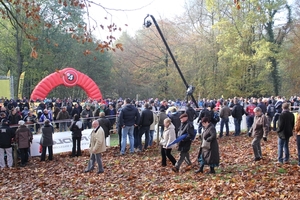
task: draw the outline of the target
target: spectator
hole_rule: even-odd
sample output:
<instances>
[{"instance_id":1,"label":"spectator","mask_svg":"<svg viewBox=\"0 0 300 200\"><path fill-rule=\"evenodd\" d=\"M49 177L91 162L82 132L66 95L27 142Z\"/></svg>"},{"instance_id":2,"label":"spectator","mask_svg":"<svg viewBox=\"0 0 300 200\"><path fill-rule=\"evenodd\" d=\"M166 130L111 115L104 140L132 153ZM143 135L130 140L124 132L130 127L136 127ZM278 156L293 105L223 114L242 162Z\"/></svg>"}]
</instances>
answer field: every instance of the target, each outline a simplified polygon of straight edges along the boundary
<instances>
[{"instance_id":1,"label":"spectator","mask_svg":"<svg viewBox=\"0 0 300 200\"><path fill-rule=\"evenodd\" d=\"M52 115L51 111L50 113L47 109L44 109L43 113L39 119L39 122L45 122L48 118L49 122L51 122L53 121Z\"/></svg>"},{"instance_id":2,"label":"spectator","mask_svg":"<svg viewBox=\"0 0 300 200\"><path fill-rule=\"evenodd\" d=\"M197 118L197 114L195 110L191 107L190 103L187 103L186 107L187 107L186 111L185 111L188 116L188 121L192 122L193 124L193 121Z\"/></svg>"},{"instance_id":3,"label":"spectator","mask_svg":"<svg viewBox=\"0 0 300 200\"><path fill-rule=\"evenodd\" d=\"M218 166L219 166L220 157L219 152L219 148L217 140L217 136L215 127L211 122L210 124L209 118L205 117L204 117L201 122L203 127L204 127L204 131L201 137L202 137L203 140L201 145L199 161L200 165L200 169L195 171L195 173L203 173L204 165L209 165L210 167L210 172L208 173L214 174L215 172L214 168Z\"/></svg>"},{"instance_id":4,"label":"spectator","mask_svg":"<svg viewBox=\"0 0 300 200\"><path fill-rule=\"evenodd\" d=\"M9 128L9 123L6 119L2 119L1 123L0 132L0 167L1 169L5 168L6 164L5 166L4 154L6 151L7 161L7 165L10 169L11 168L13 164L12 145L11 146L12 140L15 136L15 134L13 130Z\"/></svg>"},{"instance_id":5,"label":"spectator","mask_svg":"<svg viewBox=\"0 0 300 200\"><path fill-rule=\"evenodd\" d=\"M194 136L194 128L193 124L188 121L188 115L185 113L180 116L181 124L178 134L178 137L185 133L187 133L187 137L179 142L178 149L179 152L180 150L180 157L178 161L176 163L172 170L177 173L180 169L180 167L183 161L185 161L187 165L191 166L190 165L192 164L189 157L189 151L191 146L192 140Z\"/></svg>"},{"instance_id":6,"label":"spectator","mask_svg":"<svg viewBox=\"0 0 300 200\"><path fill-rule=\"evenodd\" d=\"M220 138L223 137L223 130L225 124L226 132L226 136L229 136L229 116L231 115L231 111L229 107L227 105L227 101L224 101L223 106L220 111L221 124L220 125L220 134L219 136Z\"/></svg>"},{"instance_id":7,"label":"spectator","mask_svg":"<svg viewBox=\"0 0 300 200\"><path fill-rule=\"evenodd\" d=\"M32 144L33 137L32 133L25 125L25 121L21 120L20 120L18 124L20 125L18 129L16 131L16 143L18 144L19 152L20 150L21 163L21 167L24 167L28 161L28 156L30 145L31 142Z\"/></svg>"},{"instance_id":8,"label":"spectator","mask_svg":"<svg viewBox=\"0 0 300 200\"><path fill-rule=\"evenodd\" d=\"M110 135L110 131L111 125L109 120L105 117L105 113L104 112L100 112L99 116L101 117L98 120L99 124L102 128L105 134L105 138L109 136Z\"/></svg>"},{"instance_id":9,"label":"spectator","mask_svg":"<svg viewBox=\"0 0 300 200\"><path fill-rule=\"evenodd\" d=\"M73 144L72 149L72 153L71 157L80 156L81 156L81 139L82 135L83 125L79 118L79 115L75 114L73 118L73 122L72 122L70 127L70 131L72 131L72 138ZM77 148L77 152L76 150Z\"/></svg>"},{"instance_id":10,"label":"spectator","mask_svg":"<svg viewBox=\"0 0 300 200\"><path fill-rule=\"evenodd\" d=\"M115 109L113 104L111 103L110 102L108 109L105 110L105 117L106 115L109 121L110 121L110 126L112 126L108 129L113 130L113 125L115 124L116 120L116 109Z\"/></svg>"},{"instance_id":11,"label":"spectator","mask_svg":"<svg viewBox=\"0 0 300 200\"><path fill-rule=\"evenodd\" d=\"M232 111L232 116L234 119L235 131L234 136L239 136L241 131L241 125L242 117L245 113L244 108L239 104L237 99L235 97L234 101L234 105Z\"/></svg>"},{"instance_id":12,"label":"spectator","mask_svg":"<svg viewBox=\"0 0 300 200\"><path fill-rule=\"evenodd\" d=\"M246 110L245 115L246 113L247 130L249 133L249 131L252 126L254 119L254 110L256 107L256 106L252 101L251 99L250 102L248 106L246 106Z\"/></svg>"},{"instance_id":13,"label":"spectator","mask_svg":"<svg viewBox=\"0 0 300 200\"><path fill-rule=\"evenodd\" d=\"M289 140L292 135L293 135L293 131L295 122L295 118L293 114L289 110L289 104L287 103L283 103L282 106L283 111L282 112L279 117L278 124L278 131L277 129L278 135L278 162L281 163L288 163L289 161L290 154L289 153ZM285 156L283 159L283 151L284 149Z\"/></svg>"},{"instance_id":14,"label":"spectator","mask_svg":"<svg viewBox=\"0 0 300 200\"><path fill-rule=\"evenodd\" d=\"M64 120L64 122L60 122L59 125L59 130L60 132L67 131L67 120L70 119L69 113L68 113L66 108L64 105L61 110L58 114L57 116L57 120Z\"/></svg>"},{"instance_id":15,"label":"spectator","mask_svg":"<svg viewBox=\"0 0 300 200\"><path fill-rule=\"evenodd\" d=\"M139 123L140 117L138 110L134 105L130 104L130 99L126 99L124 102L124 104L125 104L120 113L120 125L122 128L122 139L121 150L120 154L123 155L125 154L125 150L127 142L127 135L129 136L130 148L130 153L134 153L134 136L133 138L134 127L137 127Z\"/></svg>"},{"instance_id":16,"label":"spectator","mask_svg":"<svg viewBox=\"0 0 300 200\"><path fill-rule=\"evenodd\" d=\"M103 130L100 126L98 121L96 119L92 124L93 130L91 134L90 145L90 157L87 168L86 168L84 172L86 173L92 171L94 168L95 161L97 161L98 165L98 169L97 174L105 173L104 172L104 171L102 163L102 158L101 153L106 151L105 136L105 134Z\"/></svg>"},{"instance_id":17,"label":"spectator","mask_svg":"<svg viewBox=\"0 0 300 200\"><path fill-rule=\"evenodd\" d=\"M171 145L169 148L169 144L173 142L176 138L175 132L175 128L173 124L171 123L171 119L167 118L164 121L165 129L161 138L160 143L161 147L162 165L163 167L167 165L167 161L166 158L167 158L171 161L173 166L175 166L176 162L176 160L171 153L172 149L174 146L175 145Z\"/></svg>"},{"instance_id":18,"label":"spectator","mask_svg":"<svg viewBox=\"0 0 300 200\"><path fill-rule=\"evenodd\" d=\"M91 110L90 111L90 106L87 105L83 111L82 110L81 116L83 119L83 128L86 129L91 129L92 127L92 120L93 114Z\"/></svg>"},{"instance_id":19,"label":"spectator","mask_svg":"<svg viewBox=\"0 0 300 200\"><path fill-rule=\"evenodd\" d=\"M42 129L42 134L40 142L40 144L42 147L41 161L45 161L47 148L48 148L48 160L53 160L53 136L54 130L52 126L50 124L50 120L48 119L47 118L44 122L44 127Z\"/></svg>"},{"instance_id":20,"label":"spectator","mask_svg":"<svg viewBox=\"0 0 300 200\"><path fill-rule=\"evenodd\" d=\"M143 150L142 147L142 137L144 133L145 135L145 139L144 150L146 150L147 149L149 144L150 126L153 122L154 121L153 117L153 113L149 108L149 104L147 103L145 103L144 107L146 108L142 111L140 119L140 123L139 124L140 126L138 138L138 148L141 152Z\"/></svg>"},{"instance_id":21,"label":"spectator","mask_svg":"<svg viewBox=\"0 0 300 200\"><path fill-rule=\"evenodd\" d=\"M298 166L300 166L300 115L298 115L296 122L295 128L296 136L297 146L298 162Z\"/></svg>"},{"instance_id":22,"label":"spectator","mask_svg":"<svg viewBox=\"0 0 300 200\"><path fill-rule=\"evenodd\" d=\"M153 122L150 126L149 137L149 146L152 146L154 137L155 127L158 122L158 117L156 113L154 113L152 108L150 105L149 109L152 111L153 117Z\"/></svg>"},{"instance_id":23,"label":"spectator","mask_svg":"<svg viewBox=\"0 0 300 200\"><path fill-rule=\"evenodd\" d=\"M264 141L267 141L267 137L269 130L268 125L268 121L267 117L263 114L261 109L260 107L256 107L254 110L255 115L254 122L248 133L249 137L254 136L254 138L252 142L252 144L254 155L254 161L258 161L262 159L262 154L260 142L263 137Z\"/></svg>"},{"instance_id":24,"label":"spectator","mask_svg":"<svg viewBox=\"0 0 300 200\"><path fill-rule=\"evenodd\" d=\"M181 124L180 117L180 113L176 111L178 110L174 109L173 109L171 113L169 118L171 119L171 123L173 124L175 128L175 133L177 139L179 129Z\"/></svg>"}]
</instances>

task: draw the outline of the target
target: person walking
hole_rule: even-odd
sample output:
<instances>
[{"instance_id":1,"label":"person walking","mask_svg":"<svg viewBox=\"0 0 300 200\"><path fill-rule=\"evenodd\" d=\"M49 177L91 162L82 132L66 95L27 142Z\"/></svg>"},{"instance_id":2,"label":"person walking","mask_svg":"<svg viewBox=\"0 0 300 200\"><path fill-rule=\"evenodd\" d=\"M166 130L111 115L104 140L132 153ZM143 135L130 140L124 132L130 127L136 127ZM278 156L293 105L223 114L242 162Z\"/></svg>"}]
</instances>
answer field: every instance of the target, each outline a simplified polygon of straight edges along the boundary
<instances>
[{"instance_id":1,"label":"person walking","mask_svg":"<svg viewBox=\"0 0 300 200\"><path fill-rule=\"evenodd\" d=\"M53 160L53 139L54 129L50 123L50 120L48 119L46 119L44 123L44 127L42 129L42 135L40 141L40 145L42 146L41 161L45 161L46 156L46 152L48 148L48 160Z\"/></svg>"},{"instance_id":2,"label":"person walking","mask_svg":"<svg viewBox=\"0 0 300 200\"><path fill-rule=\"evenodd\" d=\"M80 156L81 156L81 141L83 126L82 122L81 122L78 114L75 114L73 118L73 121L69 129L72 131L72 143L73 141L72 152L71 157ZM76 150L77 148L77 152Z\"/></svg>"},{"instance_id":3,"label":"person walking","mask_svg":"<svg viewBox=\"0 0 300 200\"><path fill-rule=\"evenodd\" d=\"M178 149L179 152L180 150L180 157L178 161L177 161L175 165L172 169L175 172L179 172L180 167L183 161L185 161L187 165L191 165L192 164L189 157L189 152L193 138L194 138L194 128L193 124L188 121L188 115L185 113L180 116L181 124L178 134L178 138L179 137L184 134L187 133L187 137L179 142Z\"/></svg>"},{"instance_id":4,"label":"person walking","mask_svg":"<svg viewBox=\"0 0 300 200\"><path fill-rule=\"evenodd\" d=\"M92 171L94 168L95 163L97 160L98 168L97 174L105 173L104 172L104 171L102 163L102 157L101 153L105 152L106 151L105 134L103 130L99 124L98 120L94 120L92 124L93 130L91 133L90 146L90 157L87 168L83 171L86 173Z\"/></svg>"},{"instance_id":5,"label":"person walking","mask_svg":"<svg viewBox=\"0 0 300 200\"><path fill-rule=\"evenodd\" d=\"M217 136L215 126L211 123L209 118L205 117L201 119L201 121L204 131L201 136L202 140L202 144L201 144L199 156L198 160L200 164L200 168L194 172L197 173L203 173L203 170L205 165L209 165L210 169L209 173L214 174L215 174L215 167L219 166L220 157L219 152L219 146L217 140Z\"/></svg>"},{"instance_id":6,"label":"person walking","mask_svg":"<svg viewBox=\"0 0 300 200\"><path fill-rule=\"evenodd\" d=\"M264 139L262 140L267 141L267 137L269 130L268 119L263 113L261 108L260 107L256 107L253 111L254 111L254 115L255 115L253 124L252 125L249 130L248 135L250 137L254 137L253 141L252 139L252 144L254 155L254 161L258 161L262 159L261 143L261 139Z\"/></svg>"},{"instance_id":7,"label":"person walking","mask_svg":"<svg viewBox=\"0 0 300 200\"><path fill-rule=\"evenodd\" d=\"M295 123L295 119L294 114L289 111L289 106L291 106L287 103L283 103L282 106L283 111L282 112L279 116L277 134L278 132L278 162L281 163L288 163L289 161L290 154L289 153L289 140L292 135L293 135L293 131ZM285 156L283 159L283 151L284 149Z\"/></svg>"},{"instance_id":8,"label":"person walking","mask_svg":"<svg viewBox=\"0 0 300 200\"><path fill-rule=\"evenodd\" d=\"M16 143L18 144L19 152L20 150L21 163L21 167L25 167L25 166L28 161L28 156L30 145L31 142L32 144L33 137L32 133L29 128L28 129L25 125L25 121L21 120L20 120L18 124L20 125L18 129L16 131Z\"/></svg>"},{"instance_id":9,"label":"person walking","mask_svg":"<svg viewBox=\"0 0 300 200\"><path fill-rule=\"evenodd\" d=\"M176 160L171 153L172 149L175 145L168 146L176 139L175 129L174 125L171 123L171 119L170 118L166 118L164 121L165 130L164 131L160 141L161 148L162 166L167 166L167 158L171 161L173 166L175 166L176 162Z\"/></svg>"}]
</instances>

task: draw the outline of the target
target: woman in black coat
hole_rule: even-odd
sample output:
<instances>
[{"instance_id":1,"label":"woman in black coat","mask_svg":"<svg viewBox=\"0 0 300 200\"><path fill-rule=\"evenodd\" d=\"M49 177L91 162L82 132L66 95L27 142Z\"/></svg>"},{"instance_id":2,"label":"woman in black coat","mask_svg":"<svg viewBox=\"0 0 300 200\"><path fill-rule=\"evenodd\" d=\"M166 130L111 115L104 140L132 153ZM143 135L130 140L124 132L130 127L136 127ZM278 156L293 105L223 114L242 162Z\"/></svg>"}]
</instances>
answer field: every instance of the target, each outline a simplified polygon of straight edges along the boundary
<instances>
[{"instance_id":1,"label":"woman in black coat","mask_svg":"<svg viewBox=\"0 0 300 200\"><path fill-rule=\"evenodd\" d=\"M217 137L215 126L210 122L209 118L205 117L201 120L204 131L202 137L203 140L200 149L199 157L200 169L194 172L197 173L203 173L204 164L205 165L209 165L210 167L210 173L214 174L215 172L214 167L220 166L219 165L220 158L219 153L219 148L216 135Z\"/></svg>"},{"instance_id":2,"label":"woman in black coat","mask_svg":"<svg viewBox=\"0 0 300 200\"><path fill-rule=\"evenodd\" d=\"M50 122L47 118L44 123L45 123L44 127L42 129L42 134L40 142L40 144L42 147L41 161L45 161L47 147L48 147L48 151L49 155L48 156L48 160L53 160L53 137L54 129L50 123Z\"/></svg>"},{"instance_id":3,"label":"woman in black coat","mask_svg":"<svg viewBox=\"0 0 300 200\"><path fill-rule=\"evenodd\" d=\"M79 115L75 114L73 118L73 121L69 129L72 131L72 140L73 142L72 153L71 157L80 156L81 156L81 140L83 127L83 123L80 120ZM77 153L76 150L76 145L77 147Z\"/></svg>"}]
</instances>

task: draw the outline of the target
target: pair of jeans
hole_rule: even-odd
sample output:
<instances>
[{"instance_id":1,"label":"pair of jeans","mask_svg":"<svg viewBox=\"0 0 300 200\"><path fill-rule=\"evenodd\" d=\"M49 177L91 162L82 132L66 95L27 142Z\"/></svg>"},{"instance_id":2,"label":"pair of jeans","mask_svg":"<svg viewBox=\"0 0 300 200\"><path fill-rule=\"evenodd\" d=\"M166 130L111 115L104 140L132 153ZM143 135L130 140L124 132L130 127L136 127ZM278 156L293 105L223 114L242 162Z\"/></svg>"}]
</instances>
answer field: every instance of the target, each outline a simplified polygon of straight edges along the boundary
<instances>
[{"instance_id":1,"label":"pair of jeans","mask_svg":"<svg viewBox=\"0 0 300 200\"><path fill-rule=\"evenodd\" d=\"M235 136L239 136L241 131L241 123L242 119L240 119L234 118L235 132L234 136L235 134Z\"/></svg>"},{"instance_id":2,"label":"pair of jeans","mask_svg":"<svg viewBox=\"0 0 300 200\"><path fill-rule=\"evenodd\" d=\"M171 153L172 149L167 149L162 147L164 146L161 146L161 150L162 162L162 166L166 166L167 165L167 161L166 157L167 158L171 161L173 166L176 164L176 160Z\"/></svg>"},{"instance_id":3,"label":"pair of jeans","mask_svg":"<svg viewBox=\"0 0 300 200\"><path fill-rule=\"evenodd\" d=\"M95 163L97 160L98 168L98 172L104 172L104 171L102 163L102 158L101 153L96 153L98 154L91 154L90 157L88 165L85 171L92 171L94 168Z\"/></svg>"},{"instance_id":4,"label":"pair of jeans","mask_svg":"<svg viewBox=\"0 0 300 200\"><path fill-rule=\"evenodd\" d=\"M27 163L28 161L28 149L30 148L19 148L21 160L21 164L23 164L23 165Z\"/></svg>"},{"instance_id":5,"label":"pair of jeans","mask_svg":"<svg viewBox=\"0 0 300 200\"><path fill-rule=\"evenodd\" d=\"M92 122L90 121L85 121L83 124L83 129L91 129L92 126Z\"/></svg>"},{"instance_id":6,"label":"pair of jeans","mask_svg":"<svg viewBox=\"0 0 300 200\"><path fill-rule=\"evenodd\" d=\"M8 167L12 167L13 163L13 160L12 147L8 148L0 148L0 168L4 168L6 165L5 166L5 161L4 156L5 158L5 151L6 153L7 159L7 163Z\"/></svg>"},{"instance_id":7,"label":"pair of jeans","mask_svg":"<svg viewBox=\"0 0 300 200\"><path fill-rule=\"evenodd\" d=\"M246 116L247 130L248 133L250 129L251 128L254 121L254 116L249 115L247 116Z\"/></svg>"},{"instance_id":8,"label":"pair of jeans","mask_svg":"<svg viewBox=\"0 0 300 200\"><path fill-rule=\"evenodd\" d=\"M73 144L72 149L72 154L73 158L75 156L81 156L81 137L72 137ZM77 153L76 151L77 148Z\"/></svg>"},{"instance_id":9,"label":"pair of jeans","mask_svg":"<svg viewBox=\"0 0 300 200\"><path fill-rule=\"evenodd\" d=\"M297 135L297 146L298 160L298 164L300 167L300 135Z\"/></svg>"},{"instance_id":10,"label":"pair of jeans","mask_svg":"<svg viewBox=\"0 0 300 200\"><path fill-rule=\"evenodd\" d=\"M289 155L290 157L289 150L289 138L283 139L278 138L278 161L282 163L284 162L288 162L289 160ZM283 157L283 150L285 154L285 155L284 159Z\"/></svg>"},{"instance_id":11,"label":"pair of jeans","mask_svg":"<svg viewBox=\"0 0 300 200\"><path fill-rule=\"evenodd\" d=\"M262 137L255 136L253 140L252 141L252 145L254 154L254 158L262 158L261 143L261 141Z\"/></svg>"},{"instance_id":12,"label":"pair of jeans","mask_svg":"<svg viewBox=\"0 0 300 200\"><path fill-rule=\"evenodd\" d=\"M223 130L225 124L226 132L226 136L230 135L229 134L229 118L225 118L223 119L222 117L220 127L220 137L224 136L223 135Z\"/></svg>"},{"instance_id":13,"label":"pair of jeans","mask_svg":"<svg viewBox=\"0 0 300 200\"><path fill-rule=\"evenodd\" d=\"M134 153L134 127L133 125L131 126L126 126L122 128L122 133L121 150L121 154L125 154L125 150L127 143L127 134L129 138L130 148L130 153Z\"/></svg>"},{"instance_id":14,"label":"pair of jeans","mask_svg":"<svg viewBox=\"0 0 300 200\"><path fill-rule=\"evenodd\" d=\"M59 130L60 132L67 131L67 122L61 122L59 125Z\"/></svg>"},{"instance_id":15,"label":"pair of jeans","mask_svg":"<svg viewBox=\"0 0 300 200\"><path fill-rule=\"evenodd\" d=\"M46 156L46 152L47 148L48 147L48 160L53 160L53 146L46 146L42 146L42 148L41 161L45 161Z\"/></svg>"},{"instance_id":16,"label":"pair of jeans","mask_svg":"<svg viewBox=\"0 0 300 200\"><path fill-rule=\"evenodd\" d=\"M147 149L149 144L149 138L150 126L142 126L141 128L140 126L139 132L138 143L138 147L141 151L142 149L142 137L144 133L145 135L145 140L144 149Z\"/></svg>"},{"instance_id":17,"label":"pair of jeans","mask_svg":"<svg viewBox=\"0 0 300 200\"><path fill-rule=\"evenodd\" d=\"M149 146L152 146L153 142L153 139L155 130L150 130L149 133Z\"/></svg>"}]
</instances>

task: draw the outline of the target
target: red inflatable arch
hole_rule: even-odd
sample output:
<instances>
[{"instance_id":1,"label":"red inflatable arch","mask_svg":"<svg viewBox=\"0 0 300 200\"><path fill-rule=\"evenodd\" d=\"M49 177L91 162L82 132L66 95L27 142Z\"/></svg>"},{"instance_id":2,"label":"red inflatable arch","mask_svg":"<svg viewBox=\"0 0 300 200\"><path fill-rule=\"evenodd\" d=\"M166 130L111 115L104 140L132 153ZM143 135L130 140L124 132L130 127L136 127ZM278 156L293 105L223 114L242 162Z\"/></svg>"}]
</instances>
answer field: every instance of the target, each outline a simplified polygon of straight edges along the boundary
<instances>
[{"instance_id":1,"label":"red inflatable arch","mask_svg":"<svg viewBox=\"0 0 300 200\"><path fill-rule=\"evenodd\" d=\"M102 101L102 95L100 90L96 84L91 78L84 74L72 68L66 68L59 71L55 72L51 74L46 77L36 86L31 95L31 100L35 100L34 101L38 99L42 100L46 98L50 91L60 85L63 85L67 87L80 86L86 92L88 97L94 100Z\"/></svg>"}]
</instances>

